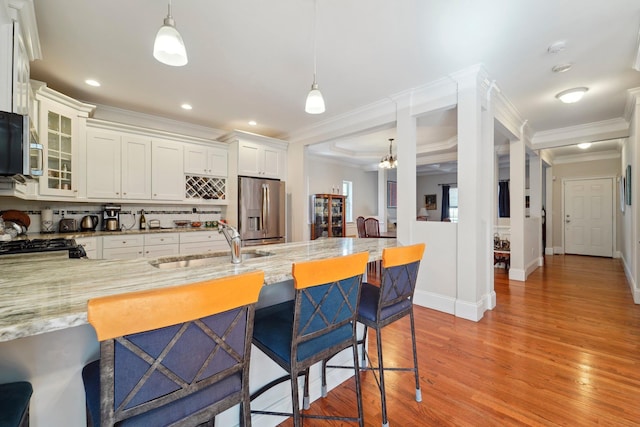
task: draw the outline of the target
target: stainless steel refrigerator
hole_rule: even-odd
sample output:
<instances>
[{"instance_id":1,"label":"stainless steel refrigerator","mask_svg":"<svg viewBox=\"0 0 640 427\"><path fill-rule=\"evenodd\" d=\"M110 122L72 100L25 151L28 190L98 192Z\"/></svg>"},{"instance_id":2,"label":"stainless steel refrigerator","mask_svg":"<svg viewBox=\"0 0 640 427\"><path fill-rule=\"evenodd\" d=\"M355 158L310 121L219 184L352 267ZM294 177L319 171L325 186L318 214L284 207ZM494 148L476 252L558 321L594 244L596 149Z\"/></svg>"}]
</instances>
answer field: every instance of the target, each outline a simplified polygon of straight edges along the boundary
<instances>
[{"instance_id":1,"label":"stainless steel refrigerator","mask_svg":"<svg viewBox=\"0 0 640 427\"><path fill-rule=\"evenodd\" d=\"M238 230L240 234L243 246L281 243L285 243L285 182L279 180L245 177L239 176L238 181Z\"/></svg>"}]
</instances>

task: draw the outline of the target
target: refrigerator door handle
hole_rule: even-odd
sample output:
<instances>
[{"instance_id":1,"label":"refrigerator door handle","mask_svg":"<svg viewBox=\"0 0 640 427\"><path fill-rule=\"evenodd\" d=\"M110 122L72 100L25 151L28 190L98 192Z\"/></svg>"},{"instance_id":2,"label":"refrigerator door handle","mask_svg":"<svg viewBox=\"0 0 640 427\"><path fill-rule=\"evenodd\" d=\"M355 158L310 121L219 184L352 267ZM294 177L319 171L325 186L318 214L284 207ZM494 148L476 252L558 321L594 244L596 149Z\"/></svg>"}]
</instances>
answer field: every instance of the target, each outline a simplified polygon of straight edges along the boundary
<instances>
[{"instance_id":1,"label":"refrigerator door handle","mask_svg":"<svg viewBox=\"0 0 640 427\"><path fill-rule=\"evenodd\" d=\"M262 184L262 201L261 224L261 229L266 236L267 231L265 227L265 222L268 222L264 220L268 217L269 192L268 184Z\"/></svg>"}]
</instances>

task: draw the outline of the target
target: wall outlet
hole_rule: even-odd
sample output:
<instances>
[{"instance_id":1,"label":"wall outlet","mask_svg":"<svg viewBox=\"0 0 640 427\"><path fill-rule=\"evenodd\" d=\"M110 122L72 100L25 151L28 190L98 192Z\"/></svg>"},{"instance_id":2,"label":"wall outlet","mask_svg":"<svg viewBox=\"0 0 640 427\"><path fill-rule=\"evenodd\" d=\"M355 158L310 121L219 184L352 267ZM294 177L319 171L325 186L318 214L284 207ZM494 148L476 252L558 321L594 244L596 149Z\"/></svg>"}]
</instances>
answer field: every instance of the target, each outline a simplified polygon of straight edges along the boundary
<instances>
[{"instance_id":1,"label":"wall outlet","mask_svg":"<svg viewBox=\"0 0 640 427\"><path fill-rule=\"evenodd\" d=\"M197 213L197 208L193 207L192 209L192 213Z\"/></svg>"},{"instance_id":2,"label":"wall outlet","mask_svg":"<svg viewBox=\"0 0 640 427\"><path fill-rule=\"evenodd\" d=\"M60 210L60 214L63 218L65 216L67 211L63 209Z\"/></svg>"}]
</instances>

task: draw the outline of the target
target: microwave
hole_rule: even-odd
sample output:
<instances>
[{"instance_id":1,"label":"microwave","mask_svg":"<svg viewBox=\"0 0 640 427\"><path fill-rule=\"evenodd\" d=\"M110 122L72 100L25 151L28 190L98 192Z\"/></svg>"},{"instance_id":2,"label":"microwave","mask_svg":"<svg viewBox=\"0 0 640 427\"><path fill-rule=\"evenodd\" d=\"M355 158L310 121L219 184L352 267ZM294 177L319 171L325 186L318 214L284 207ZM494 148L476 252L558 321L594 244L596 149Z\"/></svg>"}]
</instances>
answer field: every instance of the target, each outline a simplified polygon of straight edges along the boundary
<instances>
[{"instance_id":1,"label":"microwave","mask_svg":"<svg viewBox=\"0 0 640 427\"><path fill-rule=\"evenodd\" d=\"M28 115L22 115L14 113L0 111L0 176L11 176L15 175L34 176L41 176L43 169L43 146L37 142L36 133L31 129Z\"/></svg>"}]
</instances>

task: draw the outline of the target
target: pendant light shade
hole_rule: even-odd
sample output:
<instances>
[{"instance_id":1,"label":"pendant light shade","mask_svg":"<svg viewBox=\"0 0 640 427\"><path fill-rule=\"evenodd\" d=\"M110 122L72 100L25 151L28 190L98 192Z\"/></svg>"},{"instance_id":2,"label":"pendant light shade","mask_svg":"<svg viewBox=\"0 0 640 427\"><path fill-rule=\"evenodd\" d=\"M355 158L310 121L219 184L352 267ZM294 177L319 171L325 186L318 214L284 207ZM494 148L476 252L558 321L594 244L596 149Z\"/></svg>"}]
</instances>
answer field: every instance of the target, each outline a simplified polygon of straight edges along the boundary
<instances>
[{"instance_id":1,"label":"pendant light shade","mask_svg":"<svg viewBox=\"0 0 640 427\"><path fill-rule=\"evenodd\" d=\"M188 60L185 46L181 36L175 26L175 22L171 14L171 1L169 1L168 10L168 14L164 21L164 25L159 29L155 39L153 54L157 60L167 65L176 66L183 66L187 64Z\"/></svg>"},{"instance_id":2,"label":"pendant light shade","mask_svg":"<svg viewBox=\"0 0 640 427\"><path fill-rule=\"evenodd\" d=\"M389 154L384 156L381 160L379 164L379 167L385 169L392 169L397 167L397 157L392 156L392 144L393 138L388 139L390 143L389 150Z\"/></svg>"},{"instance_id":3,"label":"pendant light shade","mask_svg":"<svg viewBox=\"0 0 640 427\"><path fill-rule=\"evenodd\" d=\"M306 100L305 111L310 114L320 114L325 112L325 105L323 97L314 78L314 81L312 85L309 93Z\"/></svg>"},{"instance_id":4,"label":"pendant light shade","mask_svg":"<svg viewBox=\"0 0 640 427\"><path fill-rule=\"evenodd\" d=\"M310 92L308 93L305 106L305 112L312 114L320 114L325 112L325 106L324 99L319 89L316 80L316 26L317 4L317 0L314 3L314 21L313 46L314 74Z\"/></svg>"}]
</instances>

